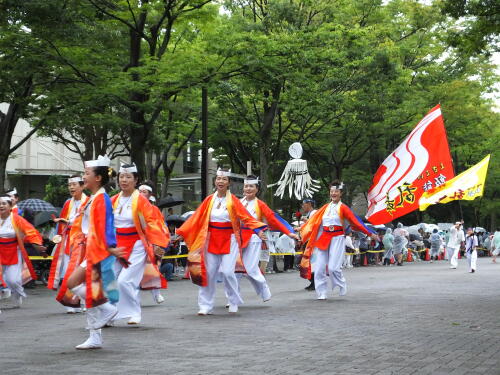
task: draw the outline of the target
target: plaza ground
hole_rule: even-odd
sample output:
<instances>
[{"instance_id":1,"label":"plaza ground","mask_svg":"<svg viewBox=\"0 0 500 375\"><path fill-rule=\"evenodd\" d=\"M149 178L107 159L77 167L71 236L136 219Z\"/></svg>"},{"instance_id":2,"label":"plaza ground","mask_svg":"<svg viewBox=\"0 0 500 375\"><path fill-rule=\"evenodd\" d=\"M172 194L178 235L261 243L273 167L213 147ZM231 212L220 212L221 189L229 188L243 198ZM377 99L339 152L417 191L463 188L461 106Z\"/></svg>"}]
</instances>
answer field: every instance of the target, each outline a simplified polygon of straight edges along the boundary
<instances>
[{"instance_id":1,"label":"plaza ground","mask_svg":"<svg viewBox=\"0 0 500 375\"><path fill-rule=\"evenodd\" d=\"M455 374L500 374L500 264L492 264L490 258L479 258L477 273L467 273L466 260L462 259L457 270L450 270L447 262L406 264L402 267L366 267L347 270L348 294L344 298L332 293L327 301L316 301L314 292L305 291L306 282L295 272L267 275L273 296L270 302L262 303L246 280L241 284L245 303L235 315L227 314L221 283L218 287L215 315L203 317L197 316L197 287L186 280L172 282L163 294L167 301L161 305L154 304L150 292L143 292L143 323L137 327L127 326L125 321L103 330L104 348L96 351L76 351L73 347L86 339L84 314L68 315L54 299L54 293L41 286L27 291L29 295L20 309L14 309L9 301L1 301L0 330L0 374L249 374Z\"/></svg>"}]
</instances>

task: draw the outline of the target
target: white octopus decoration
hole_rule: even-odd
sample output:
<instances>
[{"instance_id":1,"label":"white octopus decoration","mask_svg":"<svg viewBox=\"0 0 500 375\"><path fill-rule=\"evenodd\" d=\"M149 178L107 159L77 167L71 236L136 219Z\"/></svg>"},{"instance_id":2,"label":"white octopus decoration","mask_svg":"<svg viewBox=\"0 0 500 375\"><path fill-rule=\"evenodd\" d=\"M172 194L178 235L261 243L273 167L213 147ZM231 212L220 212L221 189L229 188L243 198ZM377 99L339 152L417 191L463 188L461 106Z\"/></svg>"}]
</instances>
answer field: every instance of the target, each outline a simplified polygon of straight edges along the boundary
<instances>
[{"instance_id":1,"label":"white octopus decoration","mask_svg":"<svg viewBox=\"0 0 500 375\"><path fill-rule=\"evenodd\" d=\"M307 162L308 161L301 159L304 150L299 142L296 142L290 145L288 152L293 159L288 161L286 166L278 182L267 186L269 187L277 185L278 187L274 195L283 198L287 187L290 198L292 197L292 193L299 200L303 199L303 197L312 197L313 193L320 189L319 181L312 179L308 171Z\"/></svg>"}]
</instances>

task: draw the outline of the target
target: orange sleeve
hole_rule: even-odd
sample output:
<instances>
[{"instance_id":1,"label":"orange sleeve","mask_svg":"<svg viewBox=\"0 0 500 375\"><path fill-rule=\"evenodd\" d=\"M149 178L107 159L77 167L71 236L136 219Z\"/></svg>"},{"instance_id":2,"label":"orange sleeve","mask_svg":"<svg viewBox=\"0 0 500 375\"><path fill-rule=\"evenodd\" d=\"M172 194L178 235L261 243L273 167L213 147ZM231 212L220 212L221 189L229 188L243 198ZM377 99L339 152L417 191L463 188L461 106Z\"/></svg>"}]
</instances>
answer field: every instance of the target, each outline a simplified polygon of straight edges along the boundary
<instances>
[{"instance_id":1,"label":"orange sleeve","mask_svg":"<svg viewBox=\"0 0 500 375\"><path fill-rule=\"evenodd\" d=\"M282 218L272 210L269 207L265 202L259 200L258 203L260 207L263 216L271 228L271 229L276 230L288 235L289 234L294 233L293 228Z\"/></svg>"},{"instance_id":2,"label":"orange sleeve","mask_svg":"<svg viewBox=\"0 0 500 375\"><path fill-rule=\"evenodd\" d=\"M69 213L69 208L71 200L72 199L68 199L64 204L59 216L61 218L68 219ZM57 223L56 231L58 235L60 235L64 232L62 231L68 226L65 224L61 223Z\"/></svg>"},{"instance_id":3,"label":"orange sleeve","mask_svg":"<svg viewBox=\"0 0 500 375\"><path fill-rule=\"evenodd\" d=\"M29 243L41 245L43 244L43 240L40 234L31 223L30 223L22 217L14 213L14 218L17 226L24 235L24 242Z\"/></svg>"},{"instance_id":4,"label":"orange sleeve","mask_svg":"<svg viewBox=\"0 0 500 375\"><path fill-rule=\"evenodd\" d=\"M369 236L373 234L375 234L375 232L371 230L363 223L361 219L354 214L349 207L344 204L342 204L340 209L341 211L341 216L349 221L351 226L353 230L361 232Z\"/></svg>"},{"instance_id":5,"label":"orange sleeve","mask_svg":"<svg viewBox=\"0 0 500 375\"><path fill-rule=\"evenodd\" d=\"M256 220L246 209L241 202L237 197L233 195L233 203L236 215L241 222L247 227L251 229L256 233L260 232L262 230L267 228L266 224Z\"/></svg>"},{"instance_id":6,"label":"orange sleeve","mask_svg":"<svg viewBox=\"0 0 500 375\"><path fill-rule=\"evenodd\" d=\"M147 239L149 243L162 247L167 247L170 241L170 235L164 231L160 221L158 220L158 216L150 202L143 196L139 194L139 202L138 200L139 209L146 223L146 227L144 231Z\"/></svg>"},{"instance_id":7,"label":"orange sleeve","mask_svg":"<svg viewBox=\"0 0 500 375\"><path fill-rule=\"evenodd\" d=\"M183 237L189 249L193 248L197 242L198 237L202 234L207 231L208 228L205 226L208 224L207 217L211 213L207 212L213 195L208 195L202 203L190 217L184 223L181 227L176 230L177 234Z\"/></svg>"}]
</instances>

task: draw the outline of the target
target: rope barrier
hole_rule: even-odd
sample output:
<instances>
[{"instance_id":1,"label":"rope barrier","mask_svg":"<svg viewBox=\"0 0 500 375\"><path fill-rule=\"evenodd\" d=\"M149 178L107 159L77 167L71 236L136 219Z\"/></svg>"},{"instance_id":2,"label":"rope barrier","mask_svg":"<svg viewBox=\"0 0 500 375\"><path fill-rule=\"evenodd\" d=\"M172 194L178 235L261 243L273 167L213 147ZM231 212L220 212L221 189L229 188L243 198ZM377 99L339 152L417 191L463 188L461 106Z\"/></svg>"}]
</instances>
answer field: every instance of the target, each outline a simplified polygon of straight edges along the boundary
<instances>
[{"instance_id":1,"label":"rope barrier","mask_svg":"<svg viewBox=\"0 0 500 375\"><path fill-rule=\"evenodd\" d=\"M345 252L346 255L360 255L368 253L382 253L386 250L365 250L367 251L351 252ZM29 256L29 260L45 261L53 260L53 256L42 257L44 256ZM302 255L304 252L297 252L291 253L293 252L281 253L275 252L268 255L273 256L296 255ZM180 255L173 255L163 256L162 259L176 259L187 258L189 254L182 254ZM418 252L424 252L429 249L423 249L421 250L411 250ZM486 250L488 249L482 248L477 248L477 250Z\"/></svg>"}]
</instances>

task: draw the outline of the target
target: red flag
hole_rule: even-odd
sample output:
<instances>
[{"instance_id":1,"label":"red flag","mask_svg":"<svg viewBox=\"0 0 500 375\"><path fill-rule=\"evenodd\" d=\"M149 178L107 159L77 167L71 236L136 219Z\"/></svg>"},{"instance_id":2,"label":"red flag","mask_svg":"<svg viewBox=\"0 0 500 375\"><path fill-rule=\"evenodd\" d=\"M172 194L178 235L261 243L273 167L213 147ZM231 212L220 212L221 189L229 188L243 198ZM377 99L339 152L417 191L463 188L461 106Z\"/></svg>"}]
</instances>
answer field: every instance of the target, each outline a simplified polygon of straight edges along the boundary
<instances>
[{"instance_id":1,"label":"red flag","mask_svg":"<svg viewBox=\"0 0 500 375\"><path fill-rule=\"evenodd\" d=\"M445 181L454 177L452 162L440 107L438 104L422 119L397 149L390 154L378 169L373 179L373 183L368 192L368 211L365 217L373 224L384 224L419 208L418 201L423 192L435 187L442 185Z\"/></svg>"}]
</instances>

